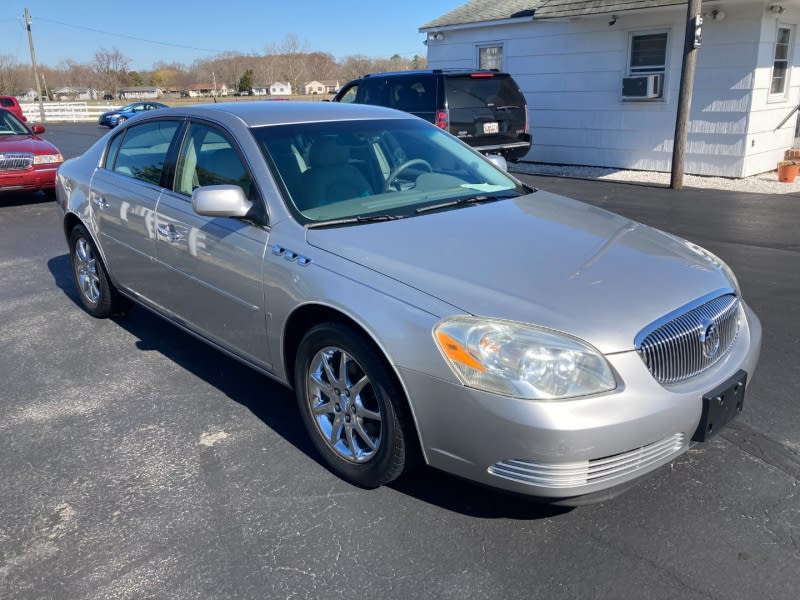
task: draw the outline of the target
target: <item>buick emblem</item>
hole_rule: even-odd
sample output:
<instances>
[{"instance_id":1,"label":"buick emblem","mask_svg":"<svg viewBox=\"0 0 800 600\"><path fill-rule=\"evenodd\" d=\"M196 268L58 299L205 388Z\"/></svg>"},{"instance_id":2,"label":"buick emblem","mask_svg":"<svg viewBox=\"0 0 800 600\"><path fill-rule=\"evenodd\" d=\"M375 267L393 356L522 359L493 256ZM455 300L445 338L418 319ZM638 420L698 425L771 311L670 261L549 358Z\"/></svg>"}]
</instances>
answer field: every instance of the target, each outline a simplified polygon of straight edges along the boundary
<instances>
[{"instance_id":1,"label":"buick emblem","mask_svg":"<svg viewBox=\"0 0 800 600\"><path fill-rule=\"evenodd\" d=\"M716 324L712 322L705 322L703 325L703 329L700 334L700 341L703 355L708 359L715 357L719 350L720 342L720 335L719 330Z\"/></svg>"}]
</instances>

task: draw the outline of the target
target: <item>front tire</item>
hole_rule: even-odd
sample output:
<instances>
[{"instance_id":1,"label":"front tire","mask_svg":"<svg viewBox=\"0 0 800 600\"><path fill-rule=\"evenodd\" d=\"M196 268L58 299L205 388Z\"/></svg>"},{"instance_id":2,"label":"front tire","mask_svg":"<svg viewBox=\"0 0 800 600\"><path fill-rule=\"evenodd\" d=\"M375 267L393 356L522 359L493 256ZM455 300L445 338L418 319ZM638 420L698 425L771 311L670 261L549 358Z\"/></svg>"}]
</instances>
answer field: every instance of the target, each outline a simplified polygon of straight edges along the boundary
<instances>
[{"instance_id":1,"label":"front tire","mask_svg":"<svg viewBox=\"0 0 800 600\"><path fill-rule=\"evenodd\" d=\"M69 242L70 254L73 276L82 304L89 313L98 318L105 318L113 314L124 312L127 307L127 302L119 294L110 282L105 267L91 238L84 226L78 225L72 229Z\"/></svg>"},{"instance_id":2,"label":"front tire","mask_svg":"<svg viewBox=\"0 0 800 600\"><path fill-rule=\"evenodd\" d=\"M335 323L323 323L309 330L299 345L295 367L295 389L302 419L315 447L329 468L344 479L360 487L371 489L392 482L417 460L417 440L404 394L379 350L362 335L346 325Z\"/></svg>"}]
</instances>

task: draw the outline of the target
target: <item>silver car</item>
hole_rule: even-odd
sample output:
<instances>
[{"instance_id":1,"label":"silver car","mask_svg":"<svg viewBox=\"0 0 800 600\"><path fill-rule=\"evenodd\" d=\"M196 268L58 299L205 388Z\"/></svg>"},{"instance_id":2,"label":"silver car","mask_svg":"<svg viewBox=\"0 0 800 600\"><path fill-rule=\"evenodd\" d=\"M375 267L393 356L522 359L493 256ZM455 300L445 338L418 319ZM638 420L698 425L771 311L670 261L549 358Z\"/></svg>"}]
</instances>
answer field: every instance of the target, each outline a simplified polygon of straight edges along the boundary
<instances>
[{"instance_id":1,"label":"silver car","mask_svg":"<svg viewBox=\"0 0 800 600\"><path fill-rule=\"evenodd\" d=\"M345 480L369 489L390 482L418 462L485 484L552 502L578 504L610 497L719 431L739 413L760 352L761 325L743 300L734 274L718 257L692 243L591 206L527 186L505 172L499 159L488 159L440 129L406 113L365 105L263 102L164 109L128 121L59 169L57 191L75 281L85 308L98 318L121 312L132 300L295 391L305 426L325 464Z\"/></svg>"}]
</instances>

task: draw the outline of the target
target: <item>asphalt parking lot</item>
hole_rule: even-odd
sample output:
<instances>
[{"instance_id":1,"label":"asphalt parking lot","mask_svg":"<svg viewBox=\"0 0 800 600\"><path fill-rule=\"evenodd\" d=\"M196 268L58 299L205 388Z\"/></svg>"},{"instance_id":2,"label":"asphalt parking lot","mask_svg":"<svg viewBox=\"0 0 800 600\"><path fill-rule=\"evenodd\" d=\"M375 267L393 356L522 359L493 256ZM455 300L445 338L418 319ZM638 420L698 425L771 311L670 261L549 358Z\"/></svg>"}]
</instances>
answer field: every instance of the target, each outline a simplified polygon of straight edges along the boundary
<instances>
[{"instance_id":1,"label":"asphalt parking lot","mask_svg":"<svg viewBox=\"0 0 800 600\"><path fill-rule=\"evenodd\" d=\"M0 196L0 408L0 599L281 598L430 598L797 599L800 586L800 407L798 399L800 364L800 197L736 193L526 176L534 185L587 201L693 240L723 257L736 271L744 294L764 325L762 356L739 419L710 444L698 446L627 493L609 502L568 511L483 489L427 468L389 487L367 492L340 481L318 462L303 431L290 392L197 341L140 308L115 320L95 320L79 307L56 207L38 194ZM50 125L45 135L69 157L78 154L107 130L91 125Z\"/></svg>"}]
</instances>

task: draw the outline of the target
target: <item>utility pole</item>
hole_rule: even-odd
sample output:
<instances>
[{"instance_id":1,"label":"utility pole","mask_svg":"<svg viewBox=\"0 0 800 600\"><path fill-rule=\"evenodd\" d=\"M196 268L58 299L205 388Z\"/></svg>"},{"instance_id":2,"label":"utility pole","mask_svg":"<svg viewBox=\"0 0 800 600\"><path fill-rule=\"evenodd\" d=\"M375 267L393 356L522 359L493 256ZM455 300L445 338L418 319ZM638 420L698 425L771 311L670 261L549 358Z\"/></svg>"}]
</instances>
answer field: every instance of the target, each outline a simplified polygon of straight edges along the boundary
<instances>
[{"instance_id":1,"label":"utility pole","mask_svg":"<svg viewBox=\"0 0 800 600\"><path fill-rule=\"evenodd\" d=\"M31 28L31 19L27 6L24 10L24 19L28 35L32 66L34 77L36 84L37 95L39 104L40 120L42 123L46 122L45 114L37 66Z\"/></svg>"},{"instance_id":2,"label":"utility pole","mask_svg":"<svg viewBox=\"0 0 800 600\"><path fill-rule=\"evenodd\" d=\"M677 190L682 189L683 185L685 151L695 71L697 51L701 43L701 28L702 24L701 7L701 0L688 0L687 17L679 96L679 102L677 112L673 147L671 180L670 187Z\"/></svg>"}]
</instances>

